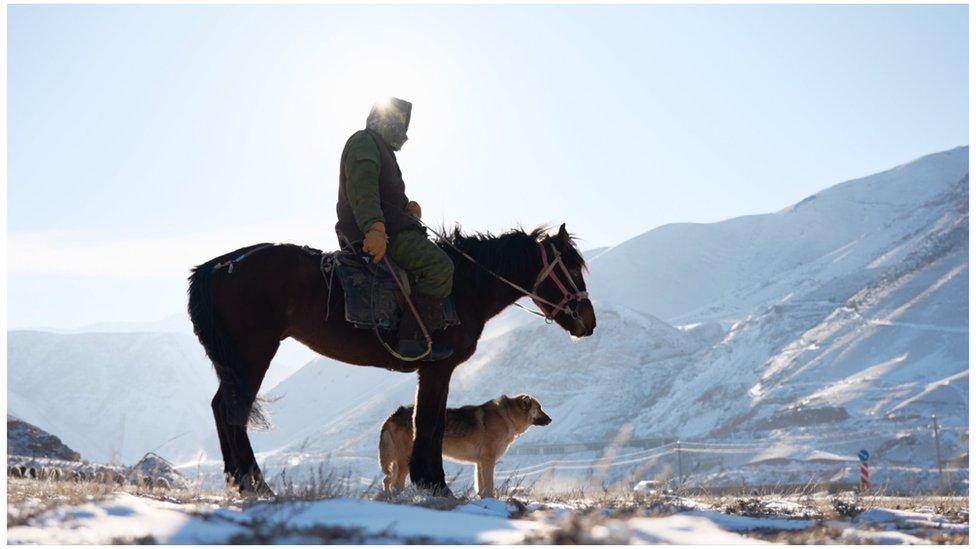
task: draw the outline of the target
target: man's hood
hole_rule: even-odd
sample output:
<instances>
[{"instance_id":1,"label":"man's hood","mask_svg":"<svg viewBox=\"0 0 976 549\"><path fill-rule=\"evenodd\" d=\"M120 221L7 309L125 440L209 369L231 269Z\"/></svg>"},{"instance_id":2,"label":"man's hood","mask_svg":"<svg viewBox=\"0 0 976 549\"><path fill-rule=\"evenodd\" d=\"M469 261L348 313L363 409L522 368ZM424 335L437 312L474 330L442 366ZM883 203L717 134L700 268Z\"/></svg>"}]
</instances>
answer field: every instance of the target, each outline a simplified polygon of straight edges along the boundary
<instances>
[{"instance_id":1,"label":"man's hood","mask_svg":"<svg viewBox=\"0 0 976 549\"><path fill-rule=\"evenodd\" d=\"M379 134L394 151L399 151L407 139L407 132L411 118L412 106L410 102L397 98L392 97L375 103L372 108L367 119L367 128Z\"/></svg>"}]
</instances>

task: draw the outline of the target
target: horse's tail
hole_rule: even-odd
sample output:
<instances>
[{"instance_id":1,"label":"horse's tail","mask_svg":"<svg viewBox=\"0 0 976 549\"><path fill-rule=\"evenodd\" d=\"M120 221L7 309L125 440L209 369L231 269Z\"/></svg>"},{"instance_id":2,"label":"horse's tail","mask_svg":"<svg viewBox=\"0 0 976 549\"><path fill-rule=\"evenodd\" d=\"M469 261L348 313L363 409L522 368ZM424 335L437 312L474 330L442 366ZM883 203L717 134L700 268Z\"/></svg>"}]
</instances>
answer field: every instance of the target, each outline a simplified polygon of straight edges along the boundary
<instances>
[{"instance_id":1,"label":"horse's tail","mask_svg":"<svg viewBox=\"0 0 976 549\"><path fill-rule=\"evenodd\" d=\"M240 256L255 248L265 244L257 244L220 256L193 268L189 277L188 300L188 311L195 333L213 364L219 381L218 394L222 400L228 423L232 425L245 425L248 421L257 395L245 382L242 376L244 365L240 358L236 344L226 331L217 316L213 301L213 274L217 265Z\"/></svg>"}]
</instances>

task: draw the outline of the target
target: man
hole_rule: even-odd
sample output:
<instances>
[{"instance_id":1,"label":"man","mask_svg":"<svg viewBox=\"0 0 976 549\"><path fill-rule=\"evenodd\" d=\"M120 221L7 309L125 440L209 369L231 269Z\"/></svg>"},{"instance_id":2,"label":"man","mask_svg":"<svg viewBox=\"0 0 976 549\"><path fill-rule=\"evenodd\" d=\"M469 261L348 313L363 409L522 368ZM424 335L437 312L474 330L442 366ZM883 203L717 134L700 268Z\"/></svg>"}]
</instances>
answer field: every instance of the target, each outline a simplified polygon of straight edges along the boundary
<instances>
[{"instance_id":1,"label":"man","mask_svg":"<svg viewBox=\"0 0 976 549\"><path fill-rule=\"evenodd\" d=\"M406 270L411 280L411 298L429 332L442 327L444 322L444 300L451 295L454 263L441 248L427 238L425 229L418 221L422 214L418 202L408 200L403 179L394 153L406 142L412 107L411 103L395 98L374 104L367 119L366 129L355 132L346 143L341 156L336 229L341 245L362 241L364 249L378 264L388 252L393 261ZM427 347L422 331L413 314L408 310L399 323L397 353L414 358L424 353ZM454 350L445 344L434 344L430 354L423 360L432 361L448 358Z\"/></svg>"}]
</instances>

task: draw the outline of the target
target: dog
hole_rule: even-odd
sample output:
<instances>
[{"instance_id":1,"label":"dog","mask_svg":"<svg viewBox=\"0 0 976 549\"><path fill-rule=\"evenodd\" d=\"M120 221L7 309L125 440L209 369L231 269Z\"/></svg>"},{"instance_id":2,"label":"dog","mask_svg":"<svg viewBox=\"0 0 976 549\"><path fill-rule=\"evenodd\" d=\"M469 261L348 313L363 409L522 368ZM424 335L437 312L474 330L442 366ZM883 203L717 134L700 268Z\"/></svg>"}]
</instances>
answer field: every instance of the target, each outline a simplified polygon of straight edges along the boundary
<instances>
[{"instance_id":1,"label":"dog","mask_svg":"<svg viewBox=\"0 0 976 549\"><path fill-rule=\"evenodd\" d=\"M480 497L491 497L494 492L493 477L495 464L505 453L513 441L533 425L544 426L550 424L552 420L542 409L538 400L526 393L510 397L505 395L482 404L447 409L445 431L443 439L443 455L453 461L476 464L476 490ZM379 464L385 476L383 482L384 490L390 492L403 489L408 471L413 441L413 406L402 406L387 419L381 429L379 447Z\"/></svg>"}]
</instances>

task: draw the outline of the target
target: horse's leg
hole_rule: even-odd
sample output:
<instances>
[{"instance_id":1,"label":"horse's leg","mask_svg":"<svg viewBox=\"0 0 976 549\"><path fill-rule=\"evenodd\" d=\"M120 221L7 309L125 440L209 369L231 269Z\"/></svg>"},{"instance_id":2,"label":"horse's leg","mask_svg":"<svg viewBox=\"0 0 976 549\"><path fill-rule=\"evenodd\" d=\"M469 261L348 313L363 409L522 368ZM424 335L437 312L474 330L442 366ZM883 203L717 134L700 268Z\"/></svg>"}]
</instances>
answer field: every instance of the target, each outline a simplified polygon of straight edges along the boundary
<instances>
[{"instance_id":1,"label":"horse's leg","mask_svg":"<svg viewBox=\"0 0 976 549\"><path fill-rule=\"evenodd\" d=\"M211 404L214 415L219 442L224 464L224 478L225 482L229 482L233 479L232 472L236 469L236 465L233 461L235 457L228 442L227 435L228 425L219 390L215 395Z\"/></svg>"},{"instance_id":2,"label":"horse's leg","mask_svg":"<svg viewBox=\"0 0 976 549\"><path fill-rule=\"evenodd\" d=\"M225 436L228 449L231 457L225 460L225 467L229 468L230 476L243 495L274 496L273 492L264 479L255 457L247 432L247 425L234 425L225 422ZM276 338L264 337L253 337L240 345L239 352L247 373L245 380L253 394L257 394L261 384L280 343Z\"/></svg>"},{"instance_id":3,"label":"horse's leg","mask_svg":"<svg viewBox=\"0 0 976 549\"><path fill-rule=\"evenodd\" d=\"M431 489L436 493L451 494L446 484L442 456L442 446L446 417L446 407L450 380L453 368L444 368L436 369L429 366L420 368L414 418L414 439L410 462L410 475L412 483L420 488Z\"/></svg>"},{"instance_id":4,"label":"horse's leg","mask_svg":"<svg viewBox=\"0 0 976 549\"><path fill-rule=\"evenodd\" d=\"M245 426L228 425L228 439L234 455L231 476L243 495L248 495L274 497L274 493L264 479L253 452Z\"/></svg>"}]
</instances>

